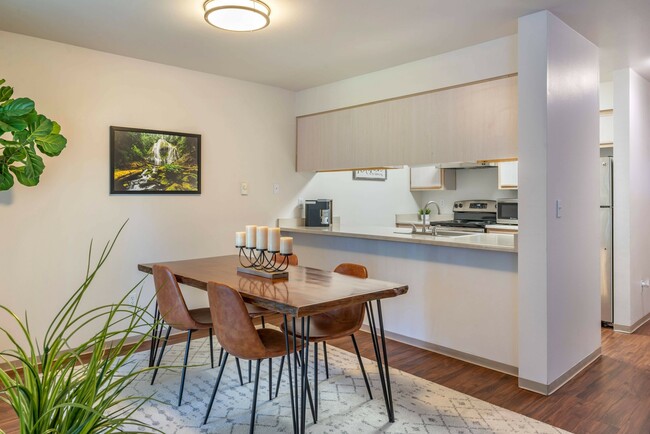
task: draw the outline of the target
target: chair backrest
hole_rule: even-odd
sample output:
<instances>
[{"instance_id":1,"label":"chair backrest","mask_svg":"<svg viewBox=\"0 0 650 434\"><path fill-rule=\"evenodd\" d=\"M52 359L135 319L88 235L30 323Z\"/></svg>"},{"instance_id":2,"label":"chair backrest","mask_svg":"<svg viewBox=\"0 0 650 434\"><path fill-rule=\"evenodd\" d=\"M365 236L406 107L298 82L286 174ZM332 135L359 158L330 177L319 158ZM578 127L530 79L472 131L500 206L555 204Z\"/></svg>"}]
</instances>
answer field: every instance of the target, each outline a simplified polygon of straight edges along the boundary
<instances>
[{"instance_id":1,"label":"chair backrest","mask_svg":"<svg viewBox=\"0 0 650 434\"><path fill-rule=\"evenodd\" d=\"M338 273L355 277L364 278L368 278L368 272L366 267L362 265L350 263L342 263L337 266L334 271Z\"/></svg>"},{"instance_id":2,"label":"chair backrest","mask_svg":"<svg viewBox=\"0 0 650 434\"><path fill-rule=\"evenodd\" d=\"M242 298L239 292L225 285L214 282L208 282L208 296L213 325L218 340L222 347L230 354L243 359L256 360L264 357L266 350L249 315Z\"/></svg>"},{"instance_id":3,"label":"chair backrest","mask_svg":"<svg viewBox=\"0 0 650 434\"><path fill-rule=\"evenodd\" d=\"M289 265L296 266L298 266L298 255L294 254L288 257L288 259ZM282 263L284 259L282 255L275 253L274 256L277 265L278 265Z\"/></svg>"},{"instance_id":4,"label":"chair backrest","mask_svg":"<svg viewBox=\"0 0 650 434\"><path fill-rule=\"evenodd\" d=\"M358 330L362 326L365 311L363 302L359 304L340 308L330 312L328 314L336 317L340 321L349 322L356 321L356 329ZM366 267L362 265L350 263L341 263L333 271L337 273L360 278L368 278L368 272Z\"/></svg>"},{"instance_id":5,"label":"chair backrest","mask_svg":"<svg viewBox=\"0 0 650 434\"><path fill-rule=\"evenodd\" d=\"M168 267L160 265L153 265L154 282L156 291L156 296L158 304L158 308L165 323L179 330L188 330L195 327L195 321L191 316L188 309L175 276Z\"/></svg>"}]
</instances>

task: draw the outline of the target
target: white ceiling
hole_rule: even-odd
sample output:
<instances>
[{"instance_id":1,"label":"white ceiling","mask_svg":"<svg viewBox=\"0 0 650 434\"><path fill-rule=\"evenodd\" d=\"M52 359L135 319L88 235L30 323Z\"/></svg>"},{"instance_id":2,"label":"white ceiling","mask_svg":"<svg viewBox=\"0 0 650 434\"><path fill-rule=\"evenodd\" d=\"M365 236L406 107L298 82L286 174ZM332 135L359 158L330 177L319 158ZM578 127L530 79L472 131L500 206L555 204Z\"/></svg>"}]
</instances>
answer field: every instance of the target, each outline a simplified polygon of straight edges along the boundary
<instances>
[{"instance_id":1,"label":"white ceiling","mask_svg":"<svg viewBox=\"0 0 650 434\"><path fill-rule=\"evenodd\" d=\"M518 17L547 8L601 48L601 71L605 80L613 70L630 66L650 80L650 0L266 0L272 9L270 26L262 31L244 34L221 31L205 24L200 0L3 0L0 4L0 29L136 58L297 90L303 89L378 70L516 33Z\"/></svg>"}]
</instances>

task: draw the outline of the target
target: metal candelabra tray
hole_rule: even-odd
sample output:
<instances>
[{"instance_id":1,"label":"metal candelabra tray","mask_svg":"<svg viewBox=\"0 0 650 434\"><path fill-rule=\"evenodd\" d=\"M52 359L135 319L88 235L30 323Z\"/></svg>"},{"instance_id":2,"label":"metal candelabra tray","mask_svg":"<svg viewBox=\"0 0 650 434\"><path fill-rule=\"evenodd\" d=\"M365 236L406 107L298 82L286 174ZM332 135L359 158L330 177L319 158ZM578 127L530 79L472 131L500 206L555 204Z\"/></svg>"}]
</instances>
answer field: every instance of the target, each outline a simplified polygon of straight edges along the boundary
<instances>
[{"instance_id":1,"label":"metal candelabra tray","mask_svg":"<svg viewBox=\"0 0 650 434\"><path fill-rule=\"evenodd\" d=\"M292 253L286 254L282 254L264 249L260 249L243 247L239 247L239 259L240 265L236 271L271 279L284 279L288 278L289 273L286 271L289 265L289 256L292 256ZM277 253L282 257L281 261L277 261Z\"/></svg>"}]
</instances>

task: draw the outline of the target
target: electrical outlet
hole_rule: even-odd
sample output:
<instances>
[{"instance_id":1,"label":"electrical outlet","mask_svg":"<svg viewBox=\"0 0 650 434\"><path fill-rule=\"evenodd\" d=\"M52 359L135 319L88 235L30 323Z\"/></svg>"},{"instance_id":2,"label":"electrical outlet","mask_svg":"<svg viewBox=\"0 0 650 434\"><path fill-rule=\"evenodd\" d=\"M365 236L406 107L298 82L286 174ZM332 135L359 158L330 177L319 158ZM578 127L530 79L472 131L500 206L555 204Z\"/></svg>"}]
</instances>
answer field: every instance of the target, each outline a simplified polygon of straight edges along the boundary
<instances>
[{"instance_id":1,"label":"electrical outlet","mask_svg":"<svg viewBox=\"0 0 650 434\"><path fill-rule=\"evenodd\" d=\"M299 198L298 201L298 206L300 209L304 208L305 199L303 198Z\"/></svg>"},{"instance_id":2,"label":"electrical outlet","mask_svg":"<svg viewBox=\"0 0 650 434\"><path fill-rule=\"evenodd\" d=\"M126 302L127 304L132 305L136 305L137 301L137 295L136 293L132 293L127 297Z\"/></svg>"},{"instance_id":3,"label":"electrical outlet","mask_svg":"<svg viewBox=\"0 0 650 434\"><path fill-rule=\"evenodd\" d=\"M279 194L280 192L280 185L278 183L274 183L273 186L273 194Z\"/></svg>"},{"instance_id":4,"label":"electrical outlet","mask_svg":"<svg viewBox=\"0 0 650 434\"><path fill-rule=\"evenodd\" d=\"M561 218L563 213L563 208L561 200L557 199L559 200L556 200L556 218Z\"/></svg>"},{"instance_id":5,"label":"electrical outlet","mask_svg":"<svg viewBox=\"0 0 650 434\"><path fill-rule=\"evenodd\" d=\"M241 182L240 185L240 195L244 196L248 195L248 188L249 190L248 183L246 182Z\"/></svg>"}]
</instances>

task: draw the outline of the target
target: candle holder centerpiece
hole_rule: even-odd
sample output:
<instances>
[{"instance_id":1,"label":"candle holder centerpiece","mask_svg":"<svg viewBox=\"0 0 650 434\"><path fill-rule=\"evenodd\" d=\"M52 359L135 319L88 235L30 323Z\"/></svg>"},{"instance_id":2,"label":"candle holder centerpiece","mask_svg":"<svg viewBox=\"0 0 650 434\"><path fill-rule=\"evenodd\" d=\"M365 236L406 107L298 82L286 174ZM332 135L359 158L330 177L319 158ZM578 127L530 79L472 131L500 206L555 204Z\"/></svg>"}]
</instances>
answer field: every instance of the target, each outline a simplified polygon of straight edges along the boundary
<instances>
[{"instance_id":1,"label":"candle holder centerpiece","mask_svg":"<svg viewBox=\"0 0 650 434\"><path fill-rule=\"evenodd\" d=\"M271 279L288 278L288 274L287 269L289 265L289 258L292 254L293 242L293 238L289 237L280 237L280 228L269 228L265 226L246 225L246 232L236 232L236 237L235 246L239 251L239 259L240 265L236 271Z\"/></svg>"}]
</instances>

